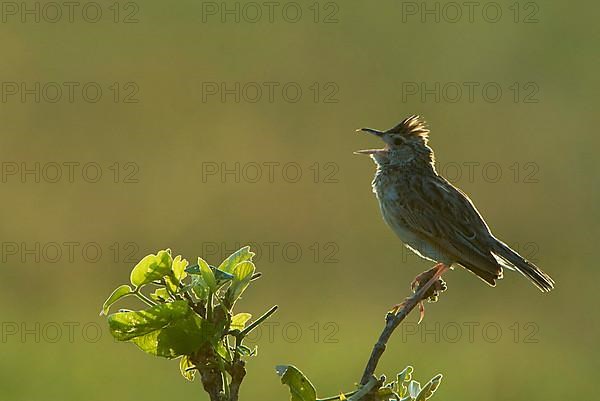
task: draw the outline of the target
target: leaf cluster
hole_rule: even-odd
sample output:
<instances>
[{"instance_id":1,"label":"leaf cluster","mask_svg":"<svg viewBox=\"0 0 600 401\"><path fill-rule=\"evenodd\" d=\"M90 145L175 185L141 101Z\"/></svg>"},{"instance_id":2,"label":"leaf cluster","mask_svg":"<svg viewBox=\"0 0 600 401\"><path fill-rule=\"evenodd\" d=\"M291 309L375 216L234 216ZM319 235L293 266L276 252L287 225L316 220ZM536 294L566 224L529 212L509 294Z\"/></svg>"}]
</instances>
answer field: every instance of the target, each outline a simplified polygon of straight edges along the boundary
<instances>
[{"instance_id":1,"label":"leaf cluster","mask_svg":"<svg viewBox=\"0 0 600 401\"><path fill-rule=\"evenodd\" d=\"M281 378L281 382L289 387L291 397L291 401L355 401L363 400L376 401L425 401L431 397L440 385L443 376L439 373L423 386L417 381L412 379L413 367L408 366L396 376L396 380L384 384L385 378L382 378L380 383L373 377L373 387L364 386L354 391L327 398L317 398L317 392L314 386L306 376L297 368L291 365L282 365L275 368Z\"/></svg>"},{"instance_id":2,"label":"leaf cluster","mask_svg":"<svg viewBox=\"0 0 600 401\"><path fill-rule=\"evenodd\" d=\"M254 254L249 247L244 247L232 254L217 266L212 266L199 257L196 264L191 265L180 256L173 257L170 249L162 250L155 254L148 255L135 265L130 274L130 284L124 284L115 289L103 305L101 315L107 315L111 335L119 341L131 342L148 354L168 358L180 358L180 371L185 378L191 381L199 370L205 390L219 393L215 397L228 400L232 391L237 391L245 373L243 358L256 355L258 349L245 346L243 342L247 334L275 312L277 306L273 307L253 322L250 312L233 313L234 306L252 281L260 277L252 261ZM146 304L147 308L140 310L122 310L109 314L112 304L126 297L136 297Z\"/></svg>"}]
</instances>

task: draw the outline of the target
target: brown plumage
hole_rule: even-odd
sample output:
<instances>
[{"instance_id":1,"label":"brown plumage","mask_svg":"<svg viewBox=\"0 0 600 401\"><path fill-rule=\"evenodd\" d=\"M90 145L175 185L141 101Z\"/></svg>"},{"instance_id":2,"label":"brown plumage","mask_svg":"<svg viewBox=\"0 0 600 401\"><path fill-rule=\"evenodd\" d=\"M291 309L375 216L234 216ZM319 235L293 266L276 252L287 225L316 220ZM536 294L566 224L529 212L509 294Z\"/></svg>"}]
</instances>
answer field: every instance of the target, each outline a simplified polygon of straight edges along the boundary
<instances>
[{"instance_id":1,"label":"brown plumage","mask_svg":"<svg viewBox=\"0 0 600 401\"><path fill-rule=\"evenodd\" d=\"M458 264L464 267L492 286L496 285L496 280L502 278L503 268L518 271L528 278L542 291L551 291L555 282L539 268L493 236L488 226L467 195L438 174L435 169L433 151L428 145L429 130L420 116L411 116L386 132L367 128L359 130L376 135L387 144L384 148L356 152L371 155L377 166L377 171L373 183L373 189L377 197L384 220L407 246L420 256L447 266Z\"/></svg>"}]
</instances>

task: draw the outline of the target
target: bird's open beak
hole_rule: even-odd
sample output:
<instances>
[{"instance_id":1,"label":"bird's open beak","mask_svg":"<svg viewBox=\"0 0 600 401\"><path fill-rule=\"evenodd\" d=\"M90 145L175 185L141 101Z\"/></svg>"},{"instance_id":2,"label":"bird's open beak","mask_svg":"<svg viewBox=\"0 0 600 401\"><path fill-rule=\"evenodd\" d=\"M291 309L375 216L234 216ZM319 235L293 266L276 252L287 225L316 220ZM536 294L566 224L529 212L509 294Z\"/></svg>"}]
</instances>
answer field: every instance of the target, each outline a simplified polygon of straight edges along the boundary
<instances>
[{"instance_id":1,"label":"bird's open beak","mask_svg":"<svg viewBox=\"0 0 600 401\"><path fill-rule=\"evenodd\" d=\"M365 150L359 150L354 152L354 154L362 154L371 155L386 151L384 150L386 149L367 149ZM384 132L369 128L361 128L356 130L356 132L364 132L372 134L377 136L380 137L384 134Z\"/></svg>"}]
</instances>

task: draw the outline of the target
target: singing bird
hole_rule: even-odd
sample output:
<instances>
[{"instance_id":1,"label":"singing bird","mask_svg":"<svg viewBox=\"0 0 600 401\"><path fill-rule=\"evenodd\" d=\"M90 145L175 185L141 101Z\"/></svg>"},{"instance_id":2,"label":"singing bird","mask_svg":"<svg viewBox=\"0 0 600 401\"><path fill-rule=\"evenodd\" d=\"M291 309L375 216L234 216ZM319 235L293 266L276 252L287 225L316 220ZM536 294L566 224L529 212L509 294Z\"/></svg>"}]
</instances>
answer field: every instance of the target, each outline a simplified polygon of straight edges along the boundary
<instances>
[{"instance_id":1,"label":"singing bird","mask_svg":"<svg viewBox=\"0 0 600 401\"><path fill-rule=\"evenodd\" d=\"M383 148L358 151L354 153L370 155L377 167L372 186L378 200L383 219L408 248L423 258L436 262L431 284L455 264L462 266L490 285L495 286L496 280L502 278L504 268L520 272L542 291L547 292L554 288L554 279L494 236L488 226L467 195L438 174L435 168L434 152L428 145L429 131L424 120L414 114L387 131L364 128L356 130L375 135L386 143ZM419 281L419 276L414 280Z\"/></svg>"}]
</instances>

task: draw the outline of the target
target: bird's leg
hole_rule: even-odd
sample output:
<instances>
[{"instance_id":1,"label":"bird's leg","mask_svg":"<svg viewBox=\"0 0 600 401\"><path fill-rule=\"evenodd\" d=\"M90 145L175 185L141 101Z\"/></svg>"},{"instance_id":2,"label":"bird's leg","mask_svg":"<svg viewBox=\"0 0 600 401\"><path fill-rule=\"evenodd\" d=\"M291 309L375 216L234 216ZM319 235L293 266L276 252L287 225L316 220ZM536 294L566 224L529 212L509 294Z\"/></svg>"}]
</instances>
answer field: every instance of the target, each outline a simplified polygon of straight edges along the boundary
<instances>
[{"instance_id":1,"label":"bird's leg","mask_svg":"<svg viewBox=\"0 0 600 401\"><path fill-rule=\"evenodd\" d=\"M440 269L441 265L444 265L441 263L437 263L430 269L417 275L411 283L411 289L414 293L415 292L421 282L427 282L430 278L434 276L436 272Z\"/></svg>"},{"instance_id":2,"label":"bird's leg","mask_svg":"<svg viewBox=\"0 0 600 401\"><path fill-rule=\"evenodd\" d=\"M418 275L411 284L411 289L418 294L418 298L422 300L417 304L419 305L420 317L418 323L420 323L423 319L425 310L423 302L423 299L433 297L436 292L445 290L445 283L440 278L450 267L442 263L437 263L435 266L425 272ZM405 305L406 301L405 301L400 304L394 305L391 312L395 314ZM440 283L432 289L430 288L440 279ZM427 294L431 291L431 295Z\"/></svg>"}]
</instances>

